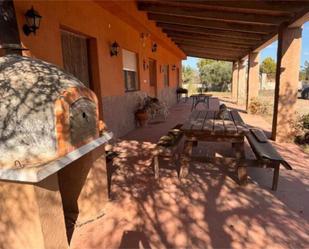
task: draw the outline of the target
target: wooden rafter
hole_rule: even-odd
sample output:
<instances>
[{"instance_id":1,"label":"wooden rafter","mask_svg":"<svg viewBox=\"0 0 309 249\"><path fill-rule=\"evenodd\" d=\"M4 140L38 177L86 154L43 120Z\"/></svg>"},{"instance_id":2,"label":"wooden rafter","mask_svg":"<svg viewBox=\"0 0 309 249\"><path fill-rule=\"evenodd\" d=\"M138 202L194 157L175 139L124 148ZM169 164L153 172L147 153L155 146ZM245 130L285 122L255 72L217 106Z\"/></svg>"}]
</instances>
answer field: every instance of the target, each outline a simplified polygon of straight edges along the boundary
<instances>
[{"instance_id":1,"label":"wooden rafter","mask_svg":"<svg viewBox=\"0 0 309 249\"><path fill-rule=\"evenodd\" d=\"M248 48L229 47L228 47L223 44L223 45L213 43L211 44L201 42L183 41L179 42L176 40L172 40L179 46L190 46L198 48L210 49L222 51L234 51L239 53L246 52L248 53L251 50Z\"/></svg>"},{"instance_id":2,"label":"wooden rafter","mask_svg":"<svg viewBox=\"0 0 309 249\"><path fill-rule=\"evenodd\" d=\"M195 8L196 7L206 8L214 10L218 10L232 12L248 13L255 14L260 14L277 15L275 16L283 15L287 16L291 15L291 12L296 12L301 10L304 5L308 4L308 1L269 1L265 0L253 1L231 1L227 0L223 1L217 0L219 1L197 1L201 4L197 5L193 4ZM192 1L183 1L183 4L192 4Z\"/></svg>"},{"instance_id":3,"label":"wooden rafter","mask_svg":"<svg viewBox=\"0 0 309 249\"><path fill-rule=\"evenodd\" d=\"M235 39L223 38L218 38L210 36L202 36L192 35L192 36L179 33L167 33L169 37L177 39L190 40L195 39L193 40L201 41L220 42L225 42L225 43L237 45L249 47L254 45L257 43L252 42L248 42L248 40Z\"/></svg>"},{"instance_id":4,"label":"wooden rafter","mask_svg":"<svg viewBox=\"0 0 309 249\"><path fill-rule=\"evenodd\" d=\"M300 10L304 5L308 3L307 1L267 1L263 0L255 1L197 1L176 1L154 0L138 0L139 3L143 2L148 3L158 4L160 3L165 4L169 1L168 5L176 7L188 7L194 9L208 10L217 11L231 12L242 13L257 14L277 16L290 16L291 12L295 12Z\"/></svg>"},{"instance_id":5,"label":"wooden rafter","mask_svg":"<svg viewBox=\"0 0 309 249\"><path fill-rule=\"evenodd\" d=\"M171 38L176 41L180 42L192 41L190 42L195 41L198 43L208 43L206 42L218 43L226 45L227 47L242 48L251 48L255 45L253 44L249 44L236 41L237 42L232 41L216 39L208 38L198 38L194 37L192 38L180 36L173 35L175 36L168 36Z\"/></svg>"},{"instance_id":6,"label":"wooden rafter","mask_svg":"<svg viewBox=\"0 0 309 249\"><path fill-rule=\"evenodd\" d=\"M244 24L228 23L219 21L207 20L201 20L193 18L182 17L178 16L171 16L159 14L156 14L148 13L148 19L163 23L167 23L185 25L199 27L216 29L223 30L239 31L242 32L262 34L268 34L269 32L273 32L277 30L277 27L266 26L256 25Z\"/></svg>"},{"instance_id":7,"label":"wooden rafter","mask_svg":"<svg viewBox=\"0 0 309 249\"><path fill-rule=\"evenodd\" d=\"M188 45L195 46L193 45L195 42L196 46L205 47L211 47L220 49L223 48L230 50L237 51L250 51L251 49L250 47L246 47L226 46L228 44L224 43L219 43L211 42L213 43L207 42L202 42L204 41L199 42L193 41L184 40L172 39L176 44L181 45Z\"/></svg>"},{"instance_id":8,"label":"wooden rafter","mask_svg":"<svg viewBox=\"0 0 309 249\"><path fill-rule=\"evenodd\" d=\"M158 22L157 25L165 31L170 32L179 32L199 34L209 35L223 37L227 37L243 39L250 40L255 40L259 41L263 40L264 36L260 34L249 33L243 32L234 31L222 30L208 28L204 28L185 25L170 24L162 23Z\"/></svg>"},{"instance_id":9,"label":"wooden rafter","mask_svg":"<svg viewBox=\"0 0 309 249\"><path fill-rule=\"evenodd\" d=\"M193 51L187 50L186 53L189 56L203 58L205 58L217 60L234 61L238 60L238 57L221 56L219 56L215 54L206 53L205 51L205 53Z\"/></svg>"},{"instance_id":10,"label":"wooden rafter","mask_svg":"<svg viewBox=\"0 0 309 249\"><path fill-rule=\"evenodd\" d=\"M149 19L155 21L157 26L173 40L187 55L217 59L233 60L240 59L266 42L277 34L280 27L289 25L304 15L309 12L309 1L292 1L270 0L248 1L221 0L216 1L186 0L136 0L138 9L146 12Z\"/></svg>"},{"instance_id":11,"label":"wooden rafter","mask_svg":"<svg viewBox=\"0 0 309 249\"><path fill-rule=\"evenodd\" d=\"M215 49L200 48L191 46L184 45L180 45L180 48L184 50L185 51L194 51L204 53L208 53L216 55L226 56L231 57L237 57L242 53L240 53L236 51L226 51Z\"/></svg>"},{"instance_id":12,"label":"wooden rafter","mask_svg":"<svg viewBox=\"0 0 309 249\"><path fill-rule=\"evenodd\" d=\"M247 24L268 25L274 26L279 25L284 20L285 16L275 16L263 14L258 15L254 15L249 13L239 13L233 12L227 13L222 11L202 9L194 8L186 6L181 7L177 6L173 6L172 4L166 3L168 4L144 3L140 3L138 6L139 10L148 11L148 13L169 15L172 16L180 16L184 17L195 18L205 20L219 20L224 22L235 23Z\"/></svg>"}]
</instances>

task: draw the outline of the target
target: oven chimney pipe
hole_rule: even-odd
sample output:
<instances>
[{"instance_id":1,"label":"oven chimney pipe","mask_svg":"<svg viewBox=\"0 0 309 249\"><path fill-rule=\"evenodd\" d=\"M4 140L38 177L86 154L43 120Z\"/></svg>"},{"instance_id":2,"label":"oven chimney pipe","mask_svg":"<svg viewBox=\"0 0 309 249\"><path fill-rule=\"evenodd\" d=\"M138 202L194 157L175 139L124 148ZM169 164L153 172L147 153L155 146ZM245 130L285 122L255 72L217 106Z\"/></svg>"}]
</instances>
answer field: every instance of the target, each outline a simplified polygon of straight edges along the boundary
<instances>
[{"instance_id":1,"label":"oven chimney pipe","mask_svg":"<svg viewBox=\"0 0 309 249\"><path fill-rule=\"evenodd\" d=\"M19 35L14 5L13 0L0 0L0 14L1 12L0 19L0 56L3 56L9 54L19 54L21 55L22 48Z\"/></svg>"}]
</instances>

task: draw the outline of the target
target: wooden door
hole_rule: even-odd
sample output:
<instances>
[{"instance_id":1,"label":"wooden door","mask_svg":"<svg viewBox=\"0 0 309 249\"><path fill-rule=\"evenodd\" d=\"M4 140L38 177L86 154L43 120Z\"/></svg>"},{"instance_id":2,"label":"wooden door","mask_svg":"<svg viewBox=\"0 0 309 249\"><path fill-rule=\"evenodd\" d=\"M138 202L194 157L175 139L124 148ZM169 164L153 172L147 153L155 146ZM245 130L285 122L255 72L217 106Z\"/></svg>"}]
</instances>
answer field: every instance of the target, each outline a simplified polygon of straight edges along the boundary
<instances>
[{"instance_id":1,"label":"wooden door","mask_svg":"<svg viewBox=\"0 0 309 249\"><path fill-rule=\"evenodd\" d=\"M156 61L152 59L149 59L149 76L150 90L150 94L154 97L158 96L157 95L157 78Z\"/></svg>"},{"instance_id":2,"label":"wooden door","mask_svg":"<svg viewBox=\"0 0 309 249\"><path fill-rule=\"evenodd\" d=\"M83 36L67 31L62 30L61 33L62 50L63 56L63 65L66 72L70 73L79 79L86 86L90 88L89 65L88 51L87 38Z\"/></svg>"}]
</instances>

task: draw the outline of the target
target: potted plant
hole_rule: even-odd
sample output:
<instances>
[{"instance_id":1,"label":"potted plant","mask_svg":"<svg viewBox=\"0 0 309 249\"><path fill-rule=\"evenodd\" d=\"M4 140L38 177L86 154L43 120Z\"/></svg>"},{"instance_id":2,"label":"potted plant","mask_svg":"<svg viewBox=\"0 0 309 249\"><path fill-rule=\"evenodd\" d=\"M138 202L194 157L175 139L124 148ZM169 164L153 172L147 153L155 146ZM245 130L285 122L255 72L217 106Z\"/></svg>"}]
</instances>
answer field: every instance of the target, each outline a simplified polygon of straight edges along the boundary
<instances>
[{"instance_id":1,"label":"potted plant","mask_svg":"<svg viewBox=\"0 0 309 249\"><path fill-rule=\"evenodd\" d=\"M146 124L149 118L148 115L147 108L143 107L140 108L135 111L135 118L140 127L144 127Z\"/></svg>"},{"instance_id":2,"label":"potted plant","mask_svg":"<svg viewBox=\"0 0 309 249\"><path fill-rule=\"evenodd\" d=\"M149 118L149 99L147 98L145 98L140 101L138 108L135 112L135 118L139 126L141 127L145 126Z\"/></svg>"}]
</instances>

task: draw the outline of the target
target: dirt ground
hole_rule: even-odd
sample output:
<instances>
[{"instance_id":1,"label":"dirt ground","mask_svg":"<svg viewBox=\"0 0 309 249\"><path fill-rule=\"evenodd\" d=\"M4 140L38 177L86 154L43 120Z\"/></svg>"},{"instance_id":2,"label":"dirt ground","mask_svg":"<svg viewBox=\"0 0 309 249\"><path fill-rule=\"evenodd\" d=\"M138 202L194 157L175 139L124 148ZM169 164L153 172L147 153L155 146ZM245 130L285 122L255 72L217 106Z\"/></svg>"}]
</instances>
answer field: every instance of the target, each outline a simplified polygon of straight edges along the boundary
<instances>
[{"instance_id":1,"label":"dirt ground","mask_svg":"<svg viewBox=\"0 0 309 249\"><path fill-rule=\"evenodd\" d=\"M273 108L274 100L274 92L272 91L260 91L259 96L258 98L268 105L269 105L269 112L264 116L267 122L269 122L271 125L272 119ZM297 114L302 115L308 114L309 112L309 100L298 98L296 104L296 110Z\"/></svg>"},{"instance_id":2,"label":"dirt ground","mask_svg":"<svg viewBox=\"0 0 309 249\"><path fill-rule=\"evenodd\" d=\"M260 91L258 99L264 102L268 107L268 112L264 114L266 115L260 115L270 124L272 124L272 118L274 99L274 91ZM309 99L304 99L298 98L296 104L296 111L298 115L305 115L309 113ZM209 92L215 96L217 96L220 98L226 99L230 99L231 97L231 93L229 92L219 93L221 92ZM243 108L245 108L244 105Z\"/></svg>"},{"instance_id":3,"label":"dirt ground","mask_svg":"<svg viewBox=\"0 0 309 249\"><path fill-rule=\"evenodd\" d=\"M309 113L309 100L307 99L308 100L302 99L298 99L296 103L296 108L297 112L301 115L304 115Z\"/></svg>"}]
</instances>

